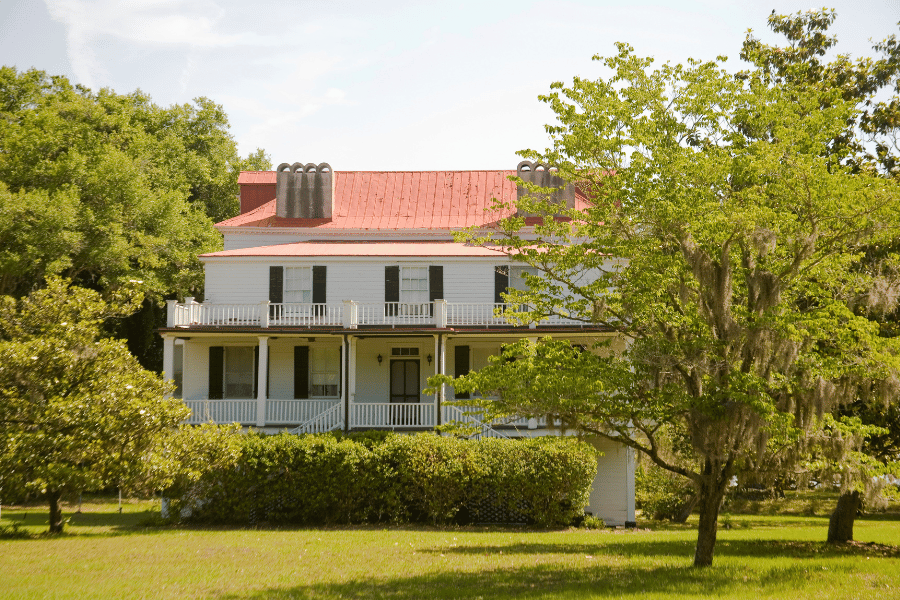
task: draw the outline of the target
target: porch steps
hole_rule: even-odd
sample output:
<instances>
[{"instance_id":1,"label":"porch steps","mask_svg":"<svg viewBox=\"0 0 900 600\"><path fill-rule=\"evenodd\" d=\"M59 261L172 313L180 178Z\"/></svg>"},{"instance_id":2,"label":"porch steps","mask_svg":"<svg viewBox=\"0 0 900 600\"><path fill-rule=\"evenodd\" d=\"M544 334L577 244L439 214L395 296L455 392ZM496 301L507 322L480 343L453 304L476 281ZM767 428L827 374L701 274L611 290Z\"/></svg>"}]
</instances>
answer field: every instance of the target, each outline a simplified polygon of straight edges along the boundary
<instances>
[{"instance_id":1,"label":"porch steps","mask_svg":"<svg viewBox=\"0 0 900 600\"><path fill-rule=\"evenodd\" d=\"M315 433L322 433L339 429L343 426L343 404L336 404L329 408L295 428L288 432L292 434Z\"/></svg>"}]
</instances>

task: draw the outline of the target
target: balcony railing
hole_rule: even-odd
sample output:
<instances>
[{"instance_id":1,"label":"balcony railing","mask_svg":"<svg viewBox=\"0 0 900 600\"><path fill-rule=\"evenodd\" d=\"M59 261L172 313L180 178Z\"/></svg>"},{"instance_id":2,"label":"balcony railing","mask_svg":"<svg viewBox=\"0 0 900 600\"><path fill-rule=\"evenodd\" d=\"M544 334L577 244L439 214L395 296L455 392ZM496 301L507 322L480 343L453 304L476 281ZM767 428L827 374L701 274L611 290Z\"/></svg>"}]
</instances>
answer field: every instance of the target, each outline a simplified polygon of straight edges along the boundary
<instances>
[{"instance_id":1,"label":"balcony railing","mask_svg":"<svg viewBox=\"0 0 900 600\"><path fill-rule=\"evenodd\" d=\"M527 312L527 306L515 306L502 303L458 303L441 300L425 303L382 302L378 303L363 303L347 300L339 304L317 303L290 303L224 304L197 303L190 297L182 304L172 300L168 301L167 327L209 326L220 327L338 327L355 330L358 326L446 327L494 327L511 325L504 315L512 308L512 312ZM528 326L585 326L585 322L554 314Z\"/></svg>"},{"instance_id":2,"label":"balcony railing","mask_svg":"<svg viewBox=\"0 0 900 600\"><path fill-rule=\"evenodd\" d=\"M338 399L310 399L296 400L270 399L265 401L265 417L264 426L289 427L295 433L316 433L344 429L344 402ZM415 429L429 429L437 426L437 416L434 402L411 403L351 402L348 425L352 429L385 429L392 430ZM186 423L199 424L211 421L218 423L238 423L244 425L257 425L257 400L252 399L185 400L192 412ZM441 423L459 422L473 429L476 435L507 437L504 432L495 430L496 426L514 426L522 431L546 428L545 420L507 419L499 422L485 423L478 413L463 406L443 404L441 408Z\"/></svg>"}]
</instances>

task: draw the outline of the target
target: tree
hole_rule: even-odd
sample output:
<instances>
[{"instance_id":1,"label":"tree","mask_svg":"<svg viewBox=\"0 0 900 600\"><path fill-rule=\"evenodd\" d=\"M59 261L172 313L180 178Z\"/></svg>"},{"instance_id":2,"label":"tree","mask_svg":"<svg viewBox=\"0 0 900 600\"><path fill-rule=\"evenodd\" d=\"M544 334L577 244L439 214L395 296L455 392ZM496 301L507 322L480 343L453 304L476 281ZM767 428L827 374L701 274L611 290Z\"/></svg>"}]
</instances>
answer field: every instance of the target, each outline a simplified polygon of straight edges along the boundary
<instances>
[{"instance_id":1,"label":"tree","mask_svg":"<svg viewBox=\"0 0 900 600\"><path fill-rule=\"evenodd\" d=\"M11 67L0 69L0 230L0 293L23 297L50 275L60 275L91 289L112 291L133 279L143 279L149 299L135 315L117 322L117 334L128 338L130 347L146 367L161 368L161 345L152 331L162 319L162 298L202 295L203 274L197 254L221 249L221 240L212 223L238 214L238 174L245 165L265 165L268 158L261 149L241 160L222 107L202 96L190 104L160 107L141 91L120 95L106 88L95 92L35 69L19 73Z\"/></svg>"},{"instance_id":2,"label":"tree","mask_svg":"<svg viewBox=\"0 0 900 600\"><path fill-rule=\"evenodd\" d=\"M518 210L545 216L531 231L520 216L499 221L493 231L467 236L480 244L499 244L514 259L536 267L540 275L526 277L530 289L507 294L509 305L529 305L530 312L509 319L537 320L556 313L604 327L613 340L596 353L578 352L561 340L522 341L504 349L505 360L456 380L434 378L433 383L452 383L458 391L481 391L487 414L551 415L569 428L612 439L643 453L658 466L691 479L698 494L699 527L694 565L712 564L720 504L731 479L776 455L788 456L806 434L820 430L822 416L846 399L851 382L884 378L898 367L893 341L878 335L878 325L848 308L848 297L875 289L876 274L854 268L864 248L889 242L898 230L898 191L891 181L858 173L828 155L825 147L857 112L832 89L826 106L821 101L827 89L810 92L756 70L734 77L712 61L651 69L652 59L639 59L627 45L619 44L619 54L602 60L613 76L595 81L575 78L570 88L556 82L542 99L555 111L557 123L547 127L553 146L543 152L524 151L523 156L557 168L557 174L580 189L588 206L575 210L550 202L543 190L522 181L531 196L517 199Z\"/></svg>"},{"instance_id":3,"label":"tree","mask_svg":"<svg viewBox=\"0 0 900 600\"><path fill-rule=\"evenodd\" d=\"M147 454L170 429L186 418L188 410L180 400L164 397L170 386L159 376L143 369L121 341L101 337L103 321L130 313L139 305L142 294L132 285L117 292L107 303L97 293L58 278L50 278L46 287L18 301L8 296L0 297L0 477L23 485L27 490L41 494L49 503L50 533L62 533L64 524L59 501L68 494L126 485L140 478Z\"/></svg>"},{"instance_id":4,"label":"tree","mask_svg":"<svg viewBox=\"0 0 900 600\"><path fill-rule=\"evenodd\" d=\"M769 28L787 38L788 46L767 45L748 34L740 56L775 78L811 91L824 90L819 99L820 106L828 107L836 90L841 99L855 106L856 112L824 147L826 153L850 166L856 172L867 172L874 176L900 178L900 149L896 140L900 125L900 98L883 93L891 86L894 92L900 91L900 44L894 35L874 45L876 58L856 58L840 55L828 63L822 59L837 43L836 37L828 35L828 29L837 16L834 10L823 10L780 16L773 11L768 20ZM846 417L862 417L861 425L877 426L880 432L864 436L847 435L843 439L858 441L862 446L846 450L856 452L863 450L870 461L853 461L860 464L880 463L880 468L845 469L840 477L842 493L832 516L828 537L829 542L844 542L852 540L853 525L861 499L861 492L869 491L880 482L871 475L887 468L900 457L896 449L900 441L895 421L896 405L873 400L863 385L858 394L839 412ZM896 299L900 293L896 284L900 267L896 262L900 238L889 243L868 247L860 258L858 268L871 270L893 285L881 285L881 293L889 298L874 307L865 302L851 302L851 308L879 323L882 335L896 338L899 315ZM848 472L856 473L856 478L846 476Z\"/></svg>"}]
</instances>

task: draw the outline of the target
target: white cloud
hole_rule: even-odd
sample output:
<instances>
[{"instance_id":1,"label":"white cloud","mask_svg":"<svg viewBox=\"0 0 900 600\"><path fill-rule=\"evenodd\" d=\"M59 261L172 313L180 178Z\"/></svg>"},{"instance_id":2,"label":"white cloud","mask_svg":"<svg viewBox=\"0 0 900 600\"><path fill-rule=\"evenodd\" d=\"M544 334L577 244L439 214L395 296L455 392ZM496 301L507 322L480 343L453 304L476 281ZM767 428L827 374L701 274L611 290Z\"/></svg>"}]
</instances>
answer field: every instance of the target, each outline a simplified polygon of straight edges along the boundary
<instances>
[{"instance_id":1,"label":"white cloud","mask_svg":"<svg viewBox=\"0 0 900 600\"><path fill-rule=\"evenodd\" d=\"M116 0L45 0L50 16L67 28L67 49L74 73L79 82L91 87L108 83L108 73L98 58L98 49L107 39L120 40L130 45L147 46L159 48L200 49L211 49L245 45L265 45L271 42L258 35L246 32L228 33L219 26L225 12L219 5L210 0L131 0L127 2ZM182 74L181 81L183 85L189 78L189 72ZM193 61L189 61L186 68L190 69Z\"/></svg>"}]
</instances>

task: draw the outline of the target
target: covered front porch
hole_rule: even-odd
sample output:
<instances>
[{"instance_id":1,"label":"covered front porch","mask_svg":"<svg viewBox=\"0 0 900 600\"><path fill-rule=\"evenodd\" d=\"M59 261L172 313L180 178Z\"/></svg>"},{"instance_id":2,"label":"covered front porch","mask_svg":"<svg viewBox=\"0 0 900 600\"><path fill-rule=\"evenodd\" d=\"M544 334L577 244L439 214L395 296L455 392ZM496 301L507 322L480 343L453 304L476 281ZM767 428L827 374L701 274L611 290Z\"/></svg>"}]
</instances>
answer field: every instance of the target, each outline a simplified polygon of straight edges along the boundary
<instances>
[{"instance_id":1,"label":"covered front porch","mask_svg":"<svg viewBox=\"0 0 900 600\"><path fill-rule=\"evenodd\" d=\"M191 410L187 423L198 424L210 421L301 433L378 429L387 430L428 430L452 422L463 422L486 435L513 436L546 434L546 423L533 419L510 419L500 423L483 423L465 407L447 404L456 399L453 388L445 385L433 394L423 394L428 378L436 374L460 375L487 365L490 356L498 354L504 345L522 337L511 332L397 331L388 330L347 332L279 332L263 336L248 333L200 332L164 332L164 373L176 381L179 394ZM582 332L574 343L589 345L599 334Z\"/></svg>"}]
</instances>

